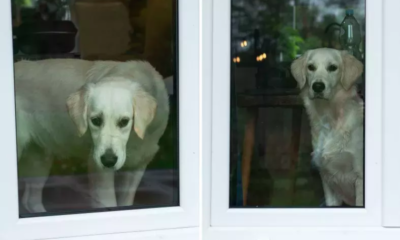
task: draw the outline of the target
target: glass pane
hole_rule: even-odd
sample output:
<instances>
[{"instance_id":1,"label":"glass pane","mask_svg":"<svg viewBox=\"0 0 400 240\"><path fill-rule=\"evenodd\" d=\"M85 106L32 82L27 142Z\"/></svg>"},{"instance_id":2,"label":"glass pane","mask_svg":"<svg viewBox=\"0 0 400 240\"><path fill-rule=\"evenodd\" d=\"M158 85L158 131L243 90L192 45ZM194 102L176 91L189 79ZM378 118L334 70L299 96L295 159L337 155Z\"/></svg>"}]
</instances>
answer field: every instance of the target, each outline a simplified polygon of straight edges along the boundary
<instances>
[{"instance_id":1,"label":"glass pane","mask_svg":"<svg viewBox=\"0 0 400 240\"><path fill-rule=\"evenodd\" d=\"M178 152L178 111L177 88L178 84L177 39L177 0L12 0L13 40L15 76L20 217L116 210L175 206L179 205Z\"/></svg>"},{"instance_id":2,"label":"glass pane","mask_svg":"<svg viewBox=\"0 0 400 240\"><path fill-rule=\"evenodd\" d=\"M230 207L364 207L364 125L363 106L365 70L363 66L365 55L365 0L231 0L231 87L230 198Z\"/></svg>"}]
</instances>

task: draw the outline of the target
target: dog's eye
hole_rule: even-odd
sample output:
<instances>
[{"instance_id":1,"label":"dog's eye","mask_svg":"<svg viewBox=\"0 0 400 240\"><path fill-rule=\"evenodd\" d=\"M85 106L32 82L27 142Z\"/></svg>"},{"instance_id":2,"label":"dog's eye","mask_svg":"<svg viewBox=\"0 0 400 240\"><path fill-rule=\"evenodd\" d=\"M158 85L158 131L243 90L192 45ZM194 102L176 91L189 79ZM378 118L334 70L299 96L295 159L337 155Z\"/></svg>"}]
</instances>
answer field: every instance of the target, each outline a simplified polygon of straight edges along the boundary
<instances>
[{"instance_id":1,"label":"dog's eye","mask_svg":"<svg viewBox=\"0 0 400 240\"><path fill-rule=\"evenodd\" d=\"M313 71L317 70L316 69L316 68L313 64L309 64L311 65L308 65L308 70Z\"/></svg>"},{"instance_id":2,"label":"dog's eye","mask_svg":"<svg viewBox=\"0 0 400 240\"><path fill-rule=\"evenodd\" d=\"M122 119L118 121L118 127L122 128L127 126L129 122L129 118L122 118Z\"/></svg>"},{"instance_id":3,"label":"dog's eye","mask_svg":"<svg viewBox=\"0 0 400 240\"><path fill-rule=\"evenodd\" d=\"M328 67L328 71L332 72L337 70L338 67L335 65L329 65Z\"/></svg>"},{"instance_id":4,"label":"dog's eye","mask_svg":"<svg viewBox=\"0 0 400 240\"><path fill-rule=\"evenodd\" d=\"M91 121L94 126L99 127L102 125L103 121L104 120L100 117L94 117L90 119L92 120Z\"/></svg>"}]
</instances>

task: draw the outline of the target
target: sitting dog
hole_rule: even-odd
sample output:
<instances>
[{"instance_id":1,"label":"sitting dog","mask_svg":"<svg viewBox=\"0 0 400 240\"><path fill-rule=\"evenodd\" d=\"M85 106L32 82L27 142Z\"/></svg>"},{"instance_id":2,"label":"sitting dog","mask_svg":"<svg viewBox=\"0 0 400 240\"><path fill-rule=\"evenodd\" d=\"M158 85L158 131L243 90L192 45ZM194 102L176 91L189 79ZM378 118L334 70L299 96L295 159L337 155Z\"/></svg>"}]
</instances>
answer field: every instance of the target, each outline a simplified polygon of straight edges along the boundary
<instances>
[{"instance_id":1,"label":"sitting dog","mask_svg":"<svg viewBox=\"0 0 400 240\"><path fill-rule=\"evenodd\" d=\"M364 165L363 102L357 94L355 83L363 71L363 64L347 52L322 48L308 51L302 56L293 62L291 66L291 71L301 90L301 96L308 114L311 125L313 152L313 162L319 169L321 175L324 191L327 206L339 206L345 203L352 206L364 206Z\"/></svg>"},{"instance_id":2,"label":"sitting dog","mask_svg":"<svg viewBox=\"0 0 400 240\"><path fill-rule=\"evenodd\" d=\"M135 193L147 166L159 149L158 142L166 128L169 115L169 101L167 92L161 76L149 63L138 61L122 62L102 61L95 62L67 59L36 61L23 61L15 63L16 110L18 164L28 164L27 168L41 178L34 182L27 182L21 202L24 207L31 213L46 212L42 202L42 190L54 159L77 159L81 161L88 161L89 175L89 189L93 208L104 207L129 206L133 204ZM114 182L114 172L121 169L129 170L120 181ZM115 193L114 183L126 191L120 194Z\"/></svg>"}]
</instances>

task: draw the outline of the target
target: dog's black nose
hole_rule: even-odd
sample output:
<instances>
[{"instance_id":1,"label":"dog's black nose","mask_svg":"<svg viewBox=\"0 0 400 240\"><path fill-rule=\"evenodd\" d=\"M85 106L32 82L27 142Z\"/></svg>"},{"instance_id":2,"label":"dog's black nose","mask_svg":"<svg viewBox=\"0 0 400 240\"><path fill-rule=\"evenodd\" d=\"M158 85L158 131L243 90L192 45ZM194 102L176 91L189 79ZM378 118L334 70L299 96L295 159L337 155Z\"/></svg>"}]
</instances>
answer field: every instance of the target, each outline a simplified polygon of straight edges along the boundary
<instances>
[{"instance_id":1,"label":"dog's black nose","mask_svg":"<svg viewBox=\"0 0 400 240\"><path fill-rule=\"evenodd\" d=\"M118 159L118 158L115 154L111 149L107 149L105 153L101 156L101 161L104 166L108 168L113 168L116 163Z\"/></svg>"},{"instance_id":2,"label":"dog's black nose","mask_svg":"<svg viewBox=\"0 0 400 240\"><path fill-rule=\"evenodd\" d=\"M315 82L314 84L313 82L312 88L314 92L319 93L323 92L325 89L325 84L321 82Z\"/></svg>"}]
</instances>

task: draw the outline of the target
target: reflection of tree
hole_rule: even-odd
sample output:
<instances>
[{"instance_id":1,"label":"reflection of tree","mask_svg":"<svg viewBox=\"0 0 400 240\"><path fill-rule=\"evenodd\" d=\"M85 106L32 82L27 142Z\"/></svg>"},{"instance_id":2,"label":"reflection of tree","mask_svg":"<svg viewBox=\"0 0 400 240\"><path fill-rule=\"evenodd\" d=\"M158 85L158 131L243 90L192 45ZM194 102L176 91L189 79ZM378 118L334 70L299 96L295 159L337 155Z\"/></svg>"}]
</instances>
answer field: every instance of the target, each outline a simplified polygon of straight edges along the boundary
<instances>
[{"instance_id":1,"label":"reflection of tree","mask_svg":"<svg viewBox=\"0 0 400 240\"><path fill-rule=\"evenodd\" d=\"M232 24L237 28L237 33L233 32L233 38L239 39L252 34L255 29L259 29L261 34L262 41L259 43L265 46L269 46L269 56L277 56L279 51L283 51L284 56L289 56L296 55L297 48L295 44L302 41L299 37L296 30L295 30L289 26L286 26L283 20L287 16L281 13L291 13L292 8L289 4L289 1L275 0L233 0L232 5L232 14L233 20Z\"/></svg>"},{"instance_id":2,"label":"reflection of tree","mask_svg":"<svg viewBox=\"0 0 400 240\"><path fill-rule=\"evenodd\" d=\"M30 6L32 5L32 1L30 0L12 0L12 2L16 4L18 6Z\"/></svg>"},{"instance_id":3,"label":"reflection of tree","mask_svg":"<svg viewBox=\"0 0 400 240\"><path fill-rule=\"evenodd\" d=\"M249 38L256 28L260 30L260 46L269 49L261 49L268 51L270 56L276 60L281 53L284 61L291 60L297 55L302 53L308 49L331 46L337 48L341 47L337 43L337 31L325 33L326 27L333 23L341 23L346 9L351 8L357 9L359 22L363 25L365 13L362 7L366 0L319 0L321 1L310 0L232 0L232 40L235 42L241 41L245 38ZM253 51L250 47L248 51ZM295 14L296 19L293 19Z\"/></svg>"},{"instance_id":4,"label":"reflection of tree","mask_svg":"<svg viewBox=\"0 0 400 240\"><path fill-rule=\"evenodd\" d=\"M296 30L291 27L283 27L279 33L278 45L277 48L278 52L282 52L283 61L284 60L289 60L294 59L299 52L300 50L300 46L305 45L303 38L301 38L297 30Z\"/></svg>"}]
</instances>

